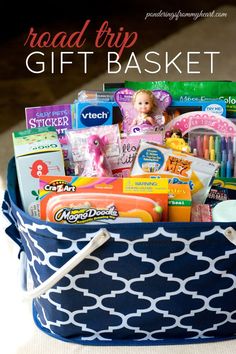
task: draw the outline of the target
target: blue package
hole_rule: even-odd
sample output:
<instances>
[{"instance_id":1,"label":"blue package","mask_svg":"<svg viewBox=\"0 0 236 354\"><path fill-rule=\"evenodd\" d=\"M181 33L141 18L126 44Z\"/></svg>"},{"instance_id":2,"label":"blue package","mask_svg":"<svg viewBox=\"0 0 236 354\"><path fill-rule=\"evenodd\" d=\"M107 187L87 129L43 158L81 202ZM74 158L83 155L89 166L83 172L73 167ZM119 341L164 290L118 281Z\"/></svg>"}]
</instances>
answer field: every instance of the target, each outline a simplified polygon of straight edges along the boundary
<instances>
[{"instance_id":1,"label":"blue package","mask_svg":"<svg viewBox=\"0 0 236 354\"><path fill-rule=\"evenodd\" d=\"M86 128L94 126L107 125L111 125L113 122L113 102L106 102L100 101L95 103L93 102L76 102L76 128Z\"/></svg>"}]
</instances>

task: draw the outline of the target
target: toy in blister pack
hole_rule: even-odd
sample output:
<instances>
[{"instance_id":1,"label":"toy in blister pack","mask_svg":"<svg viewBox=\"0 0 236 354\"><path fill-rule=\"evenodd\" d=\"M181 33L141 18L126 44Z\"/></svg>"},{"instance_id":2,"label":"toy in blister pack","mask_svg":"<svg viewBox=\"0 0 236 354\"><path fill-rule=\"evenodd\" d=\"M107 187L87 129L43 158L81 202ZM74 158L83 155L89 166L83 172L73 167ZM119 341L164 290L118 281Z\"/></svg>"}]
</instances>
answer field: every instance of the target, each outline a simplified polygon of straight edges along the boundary
<instances>
[{"instance_id":1,"label":"toy in blister pack","mask_svg":"<svg viewBox=\"0 0 236 354\"><path fill-rule=\"evenodd\" d=\"M76 175L90 176L103 177L112 175L108 158L112 158L115 156L119 156L120 152L120 134L118 125L113 125L109 126L98 126L85 129L74 130L70 130L66 132L68 140L71 163L73 165Z\"/></svg>"},{"instance_id":2,"label":"toy in blister pack","mask_svg":"<svg viewBox=\"0 0 236 354\"><path fill-rule=\"evenodd\" d=\"M166 134L171 132L173 130L178 130L184 137L188 136L188 141L191 148L191 152L196 156L220 163L220 169L218 175L221 177L226 177L230 178L236 175L236 125L228 119L217 114L198 111L186 113L177 117L165 126Z\"/></svg>"},{"instance_id":3,"label":"toy in blister pack","mask_svg":"<svg viewBox=\"0 0 236 354\"><path fill-rule=\"evenodd\" d=\"M48 221L72 224L77 224L94 223L99 224L133 222L149 222L166 221L168 214L168 183L167 179L162 179L154 181L144 178L127 178L103 177L99 178L95 177L59 176L52 178L43 175L40 180L40 204L41 218Z\"/></svg>"},{"instance_id":4,"label":"toy in blister pack","mask_svg":"<svg viewBox=\"0 0 236 354\"><path fill-rule=\"evenodd\" d=\"M115 95L115 99L120 106L123 117L123 122L122 129L124 134L140 134L151 133L162 130L165 122L163 113L165 109L169 106L172 100L170 95L168 92L161 90L156 90L152 91L148 90L144 90L134 91L130 89L123 88L116 91Z\"/></svg>"}]
</instances>

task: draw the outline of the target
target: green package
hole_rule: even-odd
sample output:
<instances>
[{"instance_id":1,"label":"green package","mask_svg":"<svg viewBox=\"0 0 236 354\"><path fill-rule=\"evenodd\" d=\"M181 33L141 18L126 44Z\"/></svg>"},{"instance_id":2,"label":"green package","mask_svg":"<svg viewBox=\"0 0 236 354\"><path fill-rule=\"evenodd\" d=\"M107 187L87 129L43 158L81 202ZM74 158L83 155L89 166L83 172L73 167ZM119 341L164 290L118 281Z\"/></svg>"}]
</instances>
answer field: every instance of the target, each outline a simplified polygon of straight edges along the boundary
<instances>
[{"instance_id":1,"label":"green package","mask_svg":"<svg viewBox=\"0 0 236 354\"><path fill-rule=\"evenodd\" d=\"M142 89L146 89L150 90L159 89L168 91L171 95L174 100L187 101L217 99L224 100L226 103L227 118L231 118L236 119L236 82L226 81L180 81L176 82L172 81L161 81L143 82L139 82L125 81L125 87L136 90Z\"/></svg>"}]
</instances>

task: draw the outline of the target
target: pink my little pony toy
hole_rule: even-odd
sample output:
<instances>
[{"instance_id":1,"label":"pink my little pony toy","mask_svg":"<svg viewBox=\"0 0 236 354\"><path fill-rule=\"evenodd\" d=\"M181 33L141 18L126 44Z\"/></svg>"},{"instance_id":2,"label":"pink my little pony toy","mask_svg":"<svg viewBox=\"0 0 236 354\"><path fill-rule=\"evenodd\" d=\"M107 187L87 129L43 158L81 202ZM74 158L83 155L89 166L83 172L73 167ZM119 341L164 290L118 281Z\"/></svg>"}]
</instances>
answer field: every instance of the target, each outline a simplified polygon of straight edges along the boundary
<instances>
[{"instance_id":1,"label":"pink my little pony toy","mask_svg":"<svg viewBox=\"0 0 236 354\"><path fill-rule=\"evenodd\" d=\"M87 145L88 159L86 162L85 167L83 172L83 176L87 176L106 177L112 176L112 172L105 154L106 146L108 144L108 140L106 136L101 137L98 135L89 135Z\"/></svg>"}]
</instances>

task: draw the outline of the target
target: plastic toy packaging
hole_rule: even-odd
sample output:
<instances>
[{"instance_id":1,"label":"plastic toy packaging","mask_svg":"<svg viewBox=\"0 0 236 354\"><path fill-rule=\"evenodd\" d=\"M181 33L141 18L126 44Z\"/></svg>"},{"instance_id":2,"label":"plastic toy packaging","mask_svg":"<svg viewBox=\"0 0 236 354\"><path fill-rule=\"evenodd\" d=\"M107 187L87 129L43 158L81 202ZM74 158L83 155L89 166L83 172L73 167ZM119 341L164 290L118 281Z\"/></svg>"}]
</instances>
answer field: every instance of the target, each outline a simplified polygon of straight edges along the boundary
<instances>
[{"instance_id":1,"label":"plastic toy packaging","mask_svg":"<svg viewBox=\"0 0 236 354\"><path fill-rule=\"evenodd\" d=\"M212 222L212 212L210 206L207 204L195 204L192 208L191 217L191 221L194 222Z\"/></svg>"},{"instance_id":2,"label":"plastic toy packaging","mask_svg":"<svg viewBox=\"0 0 236 354\"><path fill-rule=\"evenodd\" d=\"M122 122L122 115L119 107L117 103L114 99L114 92L93 91L83 90L78 93L78 98L75 102L75 124L74 128L78 128L79 129L84 128L88 128L94 126L108 125L117 124Z\"/></svg>"},{"instance_id":3,"label":"plastic toy packaging","mask_svg":"<svg viewBox=\"0 0 236 354\"><path fill-rule=\"evenodd\" d=\"M110 126L98 126L85 129L73 130L69 130L66 132L69 146L69 156L76 175L91 177L103 177L112 176L112 173L109 160L120 154L120 134L118 125L112 125Z\"/></svg>"},{"instance_id":4,"label":"plastic toy packaging","mask_svg":"<svg viewBox=\"0 0 236 354\"><path fill-rule=\"evenodd\" d=\"M143 134L157 132L162 131L165 123L164 113L163 113L170 104L172 100L171 96L167 91L159 90L149 91L151 90L143 90L135 91L127 88L123 88L116 91L115 96L115 101L119 104L123 117L122 132L123 130L124 135Z\"/></svg>"},{"instance_id":5,"label":"plastic toy packaging","mask_svg":"<svg viewBox=\"0 0 236 354\"><path fill-rule=\"evenodd\" d=\"M114 94L113 92L105 91L86 90L85 90L83 90L78 93L78 101L83 102L89 101L93 101L98 102L96 101L109 102L113 102L114 100Z\"/></svg>"},{"instance_id":6,"label":"plastic toy packaging","mask_svg":"<svg viewBox=\"0 0 236 354\"><path fill-rule=\"evenodd\" d=\"M104 177L98 178L94 177L60 176L49 178L43 175L40 181L40 205L41 219L49 221L70 224L79 224L94 223L99 224L133 222L148 222L167 221L168 211L168 183L167 179L163 179L156 181L149 180L145 178L126 178Z\"/></svg>"},{"instance_id":7,"label":"plastic toy packaging","mask_svg":"<svg viewBox=\"0 0 236 354\"><path fill-rule=\"evenodd\" d=\"M192 112L186 113L177 117L165 126L166 134L172 131L179 131L182 136L188 136L188 144L193 154L198 157L208 159L212 161L217 161L220 165L220 169L218 175L223 178L226 177L231 178L236 176L236 125L226 118L225 118L218 114L205 112L195 111L197 112ZM180 142L180 138L175 140ZM169 145L169 147L174 147L173 145Z\"/></svg>"},{"instance_id":8,"label":"plastic toy packaging","mask_svg":"<svg viewBox=\"0 0 236 354\"><path fill-rule=\"evenodd\" d=\"M192 196L192 201L195 203L204 203L210 188L215 174L219 167L219 163L198 158L190 154L167 148L153 143L149 143L142 141L136 155L131 172L131 176L139 176L146 175L148 178L151 174L153 176L169 178L169 183L189 183Z\"/></svg>"}]
</instances>

